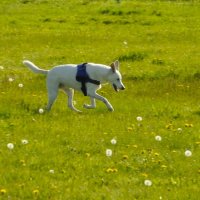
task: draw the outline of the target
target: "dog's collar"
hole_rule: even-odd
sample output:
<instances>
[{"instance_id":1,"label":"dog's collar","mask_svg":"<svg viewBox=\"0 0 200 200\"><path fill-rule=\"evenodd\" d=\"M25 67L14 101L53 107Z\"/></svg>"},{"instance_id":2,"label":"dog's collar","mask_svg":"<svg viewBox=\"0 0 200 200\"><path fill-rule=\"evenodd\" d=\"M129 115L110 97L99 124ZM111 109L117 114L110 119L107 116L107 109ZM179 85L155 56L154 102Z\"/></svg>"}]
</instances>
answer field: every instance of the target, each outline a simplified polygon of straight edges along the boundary
<instances>
[{"instance_id":1,"label":"dog's collar","mask_svg":"<svg viewBox=\"0 0 200 200\"><path fill-rule=\"evenodd\" d=\"M98 85L100 85L100 81L96 80L90 78L86 71L86 64L88 63L85 63L77 65L77 70L76 79L77 81L82 83L82 85L81 89L84 95L87 96L87 91L86 84L87 82L92 83Z\"/></svg>"}]
</instances>

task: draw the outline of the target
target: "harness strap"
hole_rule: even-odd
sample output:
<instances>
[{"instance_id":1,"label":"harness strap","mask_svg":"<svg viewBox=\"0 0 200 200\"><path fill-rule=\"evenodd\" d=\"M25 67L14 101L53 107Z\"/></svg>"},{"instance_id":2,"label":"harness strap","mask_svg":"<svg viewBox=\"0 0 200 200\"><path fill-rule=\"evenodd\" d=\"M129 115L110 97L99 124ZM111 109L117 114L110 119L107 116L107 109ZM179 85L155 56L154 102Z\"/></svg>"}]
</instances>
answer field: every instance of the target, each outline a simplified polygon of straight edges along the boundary
<instances>
[{"instance_id":1,"label":"harness strap","mask_svg":"<svg viewBox=\"0 0 200 200\"><path fill-rule=\"evenodd\" d=\"M87 82L92 83L98 85L100 85L100 81L95 80L90 78L86 71L86 64L88 63L85 63L77 65L77 70L76 79L79 83L80 81L82 85L81 89L85 97L86 95L87 97L87 91L86 84Z\"/></svg>"}]
</instances>

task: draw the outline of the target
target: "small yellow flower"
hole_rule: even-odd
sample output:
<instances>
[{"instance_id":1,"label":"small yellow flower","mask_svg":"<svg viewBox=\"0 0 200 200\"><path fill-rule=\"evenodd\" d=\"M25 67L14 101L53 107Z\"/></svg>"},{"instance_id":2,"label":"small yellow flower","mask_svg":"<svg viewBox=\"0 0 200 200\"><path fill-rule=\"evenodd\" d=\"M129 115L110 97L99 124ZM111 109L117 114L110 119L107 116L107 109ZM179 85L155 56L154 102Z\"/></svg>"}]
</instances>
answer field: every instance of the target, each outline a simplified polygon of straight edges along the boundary
<instances>
[{"instance_id":1,"label":"small yellow flower","mask_svg":"<svg viewBox=\"0 0 200 200\"><path fill-rule=\"evenodd\" d=\"M20 160L20 162L22 166L26 166L25 160Z\"/></svg>"},{"instance_id":2,"label":"small yellow flower","mask_svg":"<svg viewBox=\"0 0 200 200\"><path fill-rule=\"evenodd\" d=\"M200 141L198 141L194 143L198 144L196 145L200 145Z\"/></svg>"},{"instance_id":3,"label":"small yellow flower","mask_svg":"<svg viewBox=\"0 0 200 200\"><path fill-rule=\"evenodd\" d=\"M193 124L189 123L187 123L186 122L185 127L193 127Z\"/></svg>"},{"instance_id":4,"label":"small yellow flower","mask_svg":"<svg viewBox=\"0 0 200 200\"><path fill-rule=\"evenodd\" d=\"M144 173L141 174L142 176L147 178L148 176L148 174Z\"/></svg>"},{"instance_id":5,"label":"small yellow flower","mask_svg":"<svg viewBox=\"0 0 200 200\"><path fill-rule=\"evenodd\" d=\"M105 171L108 173L109 173L113 172L112 168L109 168Z\"/></svg>"},{"instance_id":6,"label":"small yellow flower","mask_svg":"<svg viewBox=\"0 0 200 200\"><path fill-rule=\"evenodd\" d=\"M165 165L161 165L162 168L167 168L167 166Z\"/></svg>"},{"instance_id":7,"label":"small yellow flower","mask_svg":"<svg viewBox=\"0 0 200 200\"><path fill-rule=\"evenodd\" d=\"M171 124L166 125L166 129L172 129L173 127L174 126L170 123Z\"/></svg>"},{"instance_id":8,"label":"small yellow flower","mask_svg":"<svg viewBox=\"0 0 200 200\"><path fill-rule=\"evenodd\" d=\"M86 155L85 153L86 157L90 157L90 153L86 153Z\"/></svg>"},{"instance_id":9,"label":"small yellow flower","mask_svg":"<svg viewBox=\"0 0 200 200\"><path fill-rule=\"evenodd\" d=\"M180 84L176 86L180 87L184 87L184 85Z\"/></svg>"},{"instance_id":10,"label":"small yellow flower","mask_svg":"<svg viewBox=\"0 0 200 200\"><path fill-rule=\"evenodd\" d=\"M138 145L133 145L134 148L138 148Z\"/></svg>"},{"instance_id":11,"label":"small yellow flower","mask_svg":"<svg viewBox=\"0 0 200 200\"><path fill-rule=\"evenodd\" d=\"M34 196L35 195L39 195L39 191L40 190L36 189L34 190L33 191Z\"/></svg>"},{"instance_id":12,"label":"small yellow flower","mask_svg":"<svg viewBox=\"0 0 200 200\"><path fill-rule=\"evenodd\" d=\"M125 160L128 159L128 155L123 155L123 159Z\"/></svg>"},{"instance_id":13,"label":"small yellow flower","mask_svg":"<svg viewBox=\"0 0 200 200\"><path fill-rule=\"evenodd\" d=\"M154 154L155 156L159 156L160 154L156 152Z\"/></svg>"},{"instance_id":14,"label":"small yellow flower","mask_svg":"<svg viewBox=\"0 0 200 200\"><path fill-rule=\"evenodd\" d=\"M113 167L113 172L118 172L118 169L114 168Z\"/></svg>"},{"instance_id":15,"label":"small yellow flower","mask_svg":"<svg viewBox=\"0 0 200 200\"><path fill-rule=\"evenodd\" d=\"M108 173L114 173L119 171L115 168L109 168L105 171Z\"/></svg>"},{"instance_id":16,"label":"small yellow flower","mask_svg":"<svg viewBox=\"0 0 200 200\"><path fill-rule=\"evenodd\" d=\"M133 128L131 127L126 128L129 130L127 131L133 131Z\"/></svg>"},{"instance_id":17,"label":"small yellow flower","mask_svg":"<svg viewBox=\"0 0 200 200\"><path fill-rule=\"evenodd\" d=\"M5 195L7 192L7 190L5 189L1 189L0 192L1 195Z\"/></svg>"}]
</instances>

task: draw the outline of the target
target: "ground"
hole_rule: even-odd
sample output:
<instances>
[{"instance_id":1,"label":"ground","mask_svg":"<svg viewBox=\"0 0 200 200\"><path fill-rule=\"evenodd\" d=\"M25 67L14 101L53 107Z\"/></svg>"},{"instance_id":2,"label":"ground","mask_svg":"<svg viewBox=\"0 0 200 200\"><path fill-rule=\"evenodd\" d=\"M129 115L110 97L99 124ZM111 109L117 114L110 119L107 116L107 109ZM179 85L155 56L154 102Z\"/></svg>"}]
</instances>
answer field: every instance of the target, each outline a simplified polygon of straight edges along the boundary
<instances>
[{"instance_id":1,"label":"ground","mask_svg":"<svg viewBox=\"0 0 200 200\"><path fill-rule=\"evenodd\" d=\"M0 130L1 134L0 145L0 199L50 199L55 200L78 199L104 199L113 200L144 199L195 200L199 198L200 176L200 73L199 55L200 49L200 5L198 1L133 1L123 0L119 1L109 0L95 1L83 0L78 1L66 0L1 0L0 5L0 23L1 27L0 48ZM102 102L97 102L97 108L93 110L84 109L82 105L90 101L79 92L75 92L75 105L84 113L78 114L67 108L65 94L61 92L51 111L47 113L44 109L47 102L47 96L44 76L34 74L21 64L24 59L29 59L46 70L56 65L67 63L95 62L108 65L116 59L120 60L120 69L126 90L116 93L109 84L103 86L99 93L108 98L116 111L110 113ZM105 152L112 152L111 156ZM186 150L190 153L185 155Z\"/></svg>"}]
</instances>

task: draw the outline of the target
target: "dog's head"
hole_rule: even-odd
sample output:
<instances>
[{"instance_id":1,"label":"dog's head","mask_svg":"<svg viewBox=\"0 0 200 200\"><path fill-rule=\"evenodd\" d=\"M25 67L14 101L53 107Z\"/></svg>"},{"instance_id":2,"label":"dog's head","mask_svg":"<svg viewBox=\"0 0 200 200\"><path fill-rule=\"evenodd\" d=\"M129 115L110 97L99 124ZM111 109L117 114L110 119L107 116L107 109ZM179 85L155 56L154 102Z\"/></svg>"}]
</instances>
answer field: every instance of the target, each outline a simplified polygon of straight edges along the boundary
<instances>
[{"instance_id":1,"label":"dog's head","mask_svg":"<svg viewBox=\"0 0 200 200\"><path fill-rule=\"evenodd\" d=\"M120 72L119 71L119 61L117 60L110 65L111 67L111 72L109 73L108 80L113 86L113 87L117 93L120 90L124 90L125 88L125 87L122 82L122 77Z\"/></svg>"}]
</instances>

